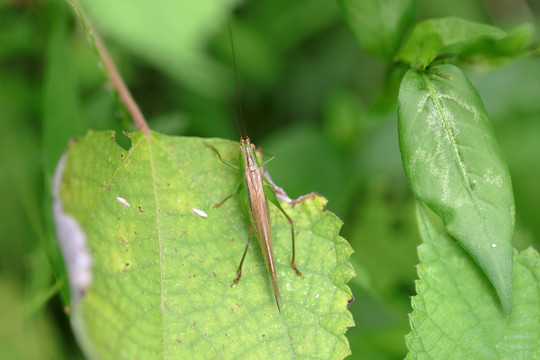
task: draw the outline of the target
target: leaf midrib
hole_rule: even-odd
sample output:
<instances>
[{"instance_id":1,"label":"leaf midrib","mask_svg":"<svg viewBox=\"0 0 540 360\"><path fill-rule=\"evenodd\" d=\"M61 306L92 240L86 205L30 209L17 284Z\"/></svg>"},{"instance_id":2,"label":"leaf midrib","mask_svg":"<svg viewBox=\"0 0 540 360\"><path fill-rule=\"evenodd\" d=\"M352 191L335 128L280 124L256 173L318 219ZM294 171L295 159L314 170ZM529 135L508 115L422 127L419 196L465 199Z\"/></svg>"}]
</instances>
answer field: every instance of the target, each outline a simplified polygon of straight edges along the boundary
<instances>
[{"instance_id":1,"label":"leaf midrib","mask_svg":"<svg viewBox=\"0 0 540 360\"><path fill-rule=\"evenodd\" d=\"M151 171L155 209L157 233L158 240L159 254L160 287L160 300L161 328L161 338L162 358L165 359L165 351L164 346L165 342L164 319L164 306L163 283L163 268L162 264L163 258L162 248L161 229L159 214L159 207L157 195L156 179L154 166L154 162L151 144L151 135L144 134L143 137L147 144L149 160Z\"/></svg>"}]
</instances>

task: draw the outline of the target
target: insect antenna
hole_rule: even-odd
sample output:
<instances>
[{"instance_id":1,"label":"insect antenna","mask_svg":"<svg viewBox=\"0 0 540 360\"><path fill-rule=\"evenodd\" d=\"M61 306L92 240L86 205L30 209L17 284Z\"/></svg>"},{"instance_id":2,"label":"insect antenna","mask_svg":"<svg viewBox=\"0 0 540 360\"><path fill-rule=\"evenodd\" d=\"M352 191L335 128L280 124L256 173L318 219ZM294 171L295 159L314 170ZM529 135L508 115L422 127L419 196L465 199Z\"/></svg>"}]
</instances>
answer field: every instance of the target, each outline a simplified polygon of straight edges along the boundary
<instances>
[{"instance_id":1,"label":"insect antenna","mask_svg":"<svg viewBox=\"0 0 540 360\"><path fill-rule=\"evenodd\" d=\"M228 21L228 30L230 43L231 43L234 72L234 76L235 82L238 111L239 116L237 116L237 112L232 101L217 70L216 65L214 60L212 59L212 64L213 70L219 82L221 88L226 98L236 123L237 128L241 137L243 138L247 138L247 133L245 127L240 99L239 94L239 85L237 73L236 59L232 34L232 30L229 18Z\"/></svg>"},{"instance_id":2,"label":"insect antenna","mask_svg":"<svg viewBox=\"0 0 540 360\"><path fill-rule=\"evenodd\" d=\"M223 92L224 93L230 108L236 123L239 132L242 137L242 133L239 121L233 104L228 94L221 78L217 70L215 63L215 62L212 58L212 61L211 61L214 72L215 73L218 80L221 88Z\"/></svg>"},{"instance_id":3,"label":"insect antenna","mask_svg":"<svg viewBox=\"0 0 540 360\"><path fill-rule=\"evenodd\" d=\"M231 24L228 18L228 28L229 38L231 46L233 64L235 84L236 90L237 105L244 135L247 139L247 134L244 121L242 108L240 98L239 91L239 87L238 74L236 60L235 50ZM238 126L238 119L237 124Z\"/></svg>"}]
</instances>

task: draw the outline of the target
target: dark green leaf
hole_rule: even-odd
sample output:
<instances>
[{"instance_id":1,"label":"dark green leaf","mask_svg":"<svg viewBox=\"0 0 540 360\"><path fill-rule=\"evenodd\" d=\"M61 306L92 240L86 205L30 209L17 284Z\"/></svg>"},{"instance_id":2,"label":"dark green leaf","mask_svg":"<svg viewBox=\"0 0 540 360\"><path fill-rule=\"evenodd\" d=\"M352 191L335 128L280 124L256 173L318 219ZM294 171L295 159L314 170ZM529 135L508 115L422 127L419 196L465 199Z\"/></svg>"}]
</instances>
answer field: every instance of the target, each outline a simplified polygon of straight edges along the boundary
<instances>
[{"instance_id":1,"label":"dark green leaf","mask_svg":"<svg viewBox=\"0 0 540 360\"><path fill-rule=\"evenodd\" d=\"M483 39L491 39L495 40L502 39L506 34L504 31L496 27L469 21L463 19L451 17L437 19L430 19L417 24L399 52L398 55L399 60L412 64L421 64L422 69L426 67L438 56L444 54L455 54Z\"/></svg>"},{"instance_id":2,"label":"dark green leaf","mask_svg":"<svg viewBox=\"0 0 540 360\"><path fill-rule=\"evenodd\" d=\"M384 0L380 1L362 0L338 0L338 4L346 21L361 45L366 52L384 61L388 61L392 59L401 42L403 35L413 18L415 10L416 0Z\"/></svg>"},{"instance_id":3,"label":"dark green leaf","mask_svg":"<svg viewBox=\"0 0 540 360\"><path fill-rule=\"evenodd\" d=\"M52 11L54 15L49 36L45 70L44 74L43 99L42 151L45 188L50 190L53 176L56 165L63 152L68 141L75 136L83 134L84 123L79 111L78 94L79 89L75 80L72 59L69 55L68 29L70 16L69 8L61 3L51 3ZM61 255L56 243L52 215L47 211L45 224L48 232L47 243L42 244L56 272L63 273L63 265ZM51 192L46 191L44 195L44 207L50 210L52 203ZM67 286L62 291L62 300L67 306Z\"/></svg>"},{"instance_id":4,"label":"dark green leaf","mask_svg":"<svg viewBox=\"0 0 540 360\"><path fill-rule=\"evenodd\" d=\"M479 64L485 64L500 65L518 56L523 55L523 52L530 41L533 31L533 27L527 23L509 32L508 35L501 39L487 38L482 39L472 46L465 49L458 55L460 60L464 62Z\"/></svg>"},{"instance_id":5,"label":"dark green leaf","mask_svg":"<svg viewBox=\"0 0 540 360\"><path fill-rule=\"evenodd\" d=\"M54 16L48 45L44 79L43 102L44 106L43 111L43 133L44 165L48 180L52 177L55 167L69 140L77 135L84 134L82 118L79 113L78 94L78 89L73 72L73 64L69 52L68 41L69 9L63 4L58 4L54 8Z\"/></svg>"},{"instance_id":6,"label":"dark green leaf","mask_svg":"<svg viewBox=\"0 0 540 360\"><path fill-rule=\"evenodd\" d=\"M409 70L403 80L399 95L399 137L404 169L416 196L438 214L449 232L466 250L485 272L495 288L505 311L510 312L512 307L512 241L515 210L510 177L482 102L475 89L460 69L452 65L441 65L429 69L425 72Z\"/></svg>"}]
</instances>

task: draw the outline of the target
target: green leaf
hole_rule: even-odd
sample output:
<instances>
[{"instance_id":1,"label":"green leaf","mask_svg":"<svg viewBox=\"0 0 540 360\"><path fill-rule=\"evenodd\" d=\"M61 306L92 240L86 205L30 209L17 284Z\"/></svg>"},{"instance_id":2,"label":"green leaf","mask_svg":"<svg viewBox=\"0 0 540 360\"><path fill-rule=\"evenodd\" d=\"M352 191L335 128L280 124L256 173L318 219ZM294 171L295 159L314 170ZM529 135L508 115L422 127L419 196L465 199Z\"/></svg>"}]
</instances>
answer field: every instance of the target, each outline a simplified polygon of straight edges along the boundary
<instances>
[{"instance_id":1,"label":"green leaf","mask_svg":"<svg viewBox=\"0 0 540 360\"><path fill-rule=\"evenodd\" d=\"M500 65L518 56L522 55L530 41L534 29L532 25L528 24L523 24L510 32L505 37L500 39L486 38L480 40L475 45L465 49L458 55L460 61L469 63L495 65Z\"/></svg>"},{"instance_id":2,"label":"green leaf","mask_svg":"<svg viewBox=\"0 0 540 360\"><path fill-rule=\"evenodd\" d=\"M337 0L340 9L346 21L364 50L373 56L385 61L391 60L400 45L403 35L413 19L416 6L416 0L384 0L380 1L360 0Z\"/></svg>"},{"instance_id":3,"label":"green leaf","mask_svg":"<svg viewBox=\"0 0 540 360\"><path fill-rule=\"evenodd\" d=\"M121 0L110 1L106 0L80 0L87 15L95 23L99 33L109 36L131 50L138 56L149 61L162 69L173 77L182 81L193 88L203 93L207 93L215 80L211 64L207 58L203 39L207 39L212 34L226 21L227 12L237 1L233 0L219 1L171 1L165 0L143 1Z\"/></svg>"},{"instance_id":4,"label":"green leaf","mask_svg":"<svg viewBox=\"0 0 540 360\"><path fill-rule=\"evenodd\" d=\"M224 140L164 136L153 132L147 137L140 132L131 134L133 146L127 152L116 143L112 132L91 132L72 145L68 152L60 188L61 211L73 216L80 228L72 226L83 239L75 251L69 251L74 236L59 236L62 243L72 289L73 325L86 353L104 359L136 358L205 359L315 358L341 359L350 353L344 333L354 323L347 307L352 294L345 283L355 274L347 259L353 250L338 234L342 221L325 209L326 199L316 195L309 196L296 204L282 203L283 207L295 221L296 237L296 263L305 279L298 278L289 265L291 255L290 228L287 221L275 206L270 205L278 277L281 293L281 314L277 310L272 289L258 242L252 239L239 284L230 288L248 236L248 220L236 196L219 208L212 206L231 194L242 177L241 173L221 163L214 152L203 144L211 142L229 162L238 159L238 143ZM84 267L72 257L86 257L90 256L94 265ZM59 234L64 230L58 221Z\"/></svg>"},{"instance_id":5,"label":"green leaf","mask_svg":"<svg viewBox=\"0 0 540 360\"><path fill-rule=\"evenodd\" d=\"M413 29L411 34L402 47L398 54L398 60L412 64L421 64L420 68L426 68L437 56L445 54L456 54L469 47L473 46L478 42L487 39L498 40L505 37L506 33L499 28L462 19L453 17L446 17L446 18L426 20L417 24Z\"/></svg>"},{"instance_id":6,"label":"green leaf","mask_svg":"<svg viewBox=\"0 0 540 360\"><path fill-rule=\"evenodd\" d=\"M442 220L450 235L456 239L482 268L495 288L505 311L510 312L512 307L512 241L515 211L510 176L480 97L461 70L453 65L440 65L423 72L409 70L404 77L399 94L399 139L404 169L416 196L430 207Z\"/></svg>"},{"instance_id":7,"label":"green leaf","mask_svg":"<svg viewBox=\"0 0 540 360\"><path fill-rule=\"evenodd\" d=\"M540 349L540 259L538 252L531 248L520 253L514 252L513 295L514 310L509 317L500 312L496 295L492 292L488 282L472 260L467 255L447 234L437 234L424 209L418 205L417 212L418 220L423 243L418 249L420 261L418 268L419 279L416 284L417 294L412 300L413 310L410 319L412 331L406 338L409 351L407 359L536 359Z\"/></svg>"}]
</instances>

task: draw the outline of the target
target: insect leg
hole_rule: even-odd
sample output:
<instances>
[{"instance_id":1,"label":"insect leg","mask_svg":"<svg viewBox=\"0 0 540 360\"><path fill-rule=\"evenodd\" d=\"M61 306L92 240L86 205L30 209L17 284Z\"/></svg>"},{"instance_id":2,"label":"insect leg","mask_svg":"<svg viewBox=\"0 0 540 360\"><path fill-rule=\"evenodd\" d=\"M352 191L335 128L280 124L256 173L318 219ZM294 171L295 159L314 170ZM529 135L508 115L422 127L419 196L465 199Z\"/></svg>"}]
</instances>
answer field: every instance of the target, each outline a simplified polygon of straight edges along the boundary
<instances>
[{"instance_id":1,"label":"insect leg","mask_svg":"<svg viewBox=\"0 0 540 360\"><path fill-rule=\"evenodd\" d=\"M265 155L269 157L269 158L265 160L258 164L258 166L262 168L263 167L271 161L275 159L275 155L264 152L261 148L257 148L256 151L257 153L261 155L261 159L263 155Z\"/></svg>"},{"instance_id":2,"label":"insect leg","mask_svg":"<svg viewBox=\"0 0 540 360\"><path fill-rule=\"evenodd\" d=\"M233 287L237 285L241 277L242 273L242 269L243 263L245 259L249 246L249 241L251 237L252 230L250 226L250 228L248 238L245 249L242 256L239 266L237 270L237 278L235 279L231 285L231 287Z\"/></svg>"},{"instance_id":3,"label":"insect leg","mask_svg":"<svg viewBox=\"0 0 540 360\"><path fill-rule=\"evenodd\" d=\"M204 144L211 149L216 153L220 161L229 166L236 169L240 169L238 166L228 161L223 159L220 154L218 150L213 146L208 143L205 142Z\"/></svg>"},{"instance_id":4,"label":"insect leg","mask_svg":"<svg viewBox=\"0 0 540 360\"><path fill-rule=\"evenodd\" d=\"M288 221L290 225L291 229L292 251L292 255L291 266L295 271L297 275L303 278L302 274L296 266L295 261L295 238L294 223L293 221L281 206L275 194L271 185L265 184L265 192L267 199L271 202L281 211Z\"/></svg>"},{"instance_id":5,"label":"insect leg","mask_svg":"<svg viewBox=\"0 0 540 360\"><path fill-rule=\"evenodd\" d=\"M218 208L223 205L226 201L232 197L240 191L243 184L243 182L240 182L236 187L234 191L228 196L220 202L216 204L213 205L214 208Z\"/></svg>"}]
</instances>

